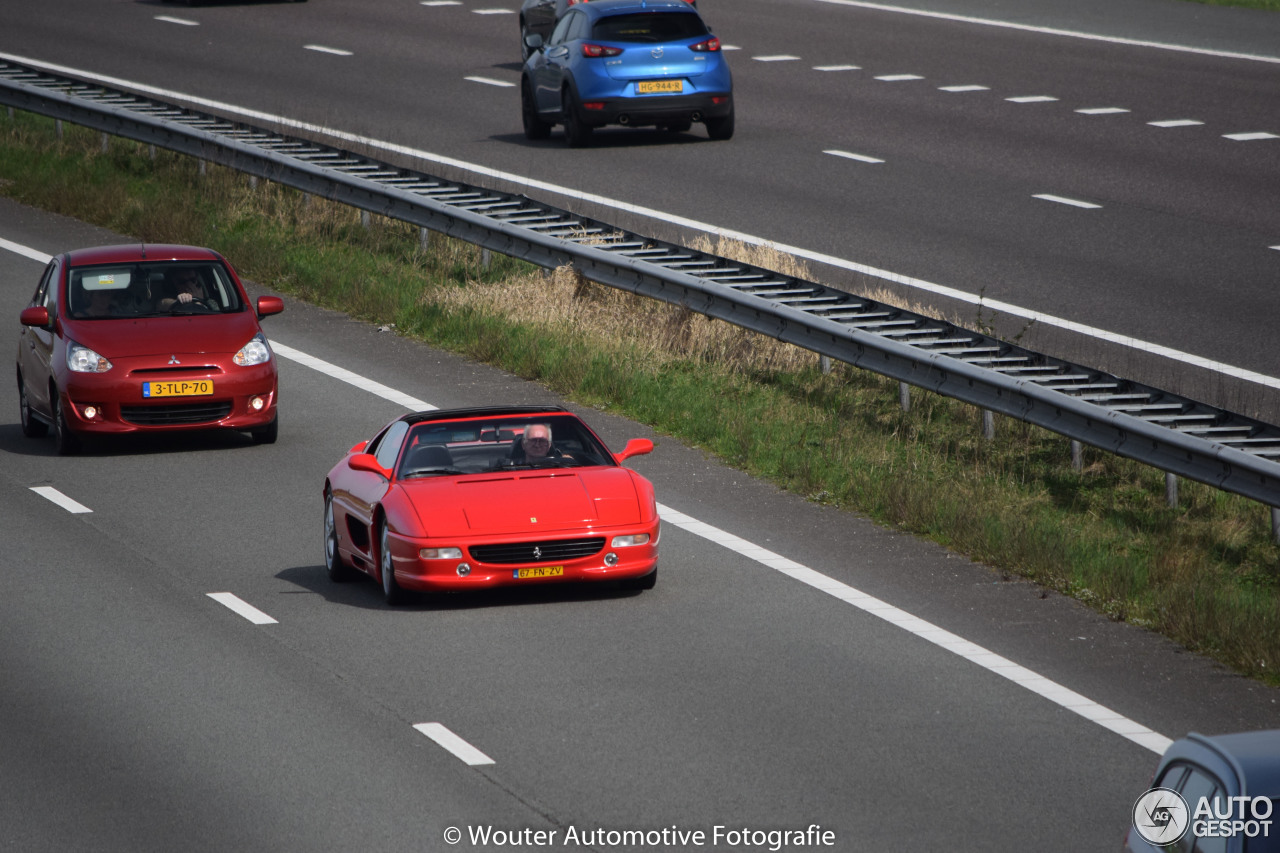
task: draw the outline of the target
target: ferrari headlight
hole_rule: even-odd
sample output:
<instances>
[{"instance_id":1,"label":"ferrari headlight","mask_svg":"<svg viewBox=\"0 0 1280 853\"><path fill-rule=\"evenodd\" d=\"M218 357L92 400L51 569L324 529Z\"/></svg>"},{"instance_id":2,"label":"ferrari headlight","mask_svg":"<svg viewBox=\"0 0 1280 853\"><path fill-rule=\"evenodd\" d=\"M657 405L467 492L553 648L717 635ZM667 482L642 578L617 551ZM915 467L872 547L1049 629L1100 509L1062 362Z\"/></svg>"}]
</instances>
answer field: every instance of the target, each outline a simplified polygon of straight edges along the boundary
<instances>
[{"instance_id":1,"label":"ferrari headlight","mask_svg":"<svg viewBox=\"0 0 1280 853\"><path fill-rule=\"evenodd\" d=\"M637 546L647 544L650 539L650 535L646 533L633 535L615 536L611 541L611 548L620 548Z\"/></svg>"},{"instance_id":2,"label":"ferrari headlight","mask_svg":"<svg viewBox=\"0 0 1280 853\"><path fill-rule=\"evenodd\" d=\"M452 547L448 548L428 548L420 549L419 555L421 559L437 559L458 560L462 558L462 552L460 548Z\"/></svg>"},{"instance_id":3,"label":"ferrari headlight","mask_svg":"<svg viewBox=\"0 0 1280 853\"><path fill-rule=\"evenodd\" d=\"M233 359L236 364L242 366L251 366L265 363L270 360L271 352L264 337L260 331L257 335L235 354Z\"/></svg>"},{"instance_id":4,"label":"ferrari headlight","mask_svg":"<svg viewBox=\"0 0 1280 853\"><path fill-rule=\"evenodd\" d=\"M112 364L105 358L88 348L73 342L69 342L66 355L68 368L73 372L82 373L104 373L112 368Z\"/></svg>"}]
</instances>

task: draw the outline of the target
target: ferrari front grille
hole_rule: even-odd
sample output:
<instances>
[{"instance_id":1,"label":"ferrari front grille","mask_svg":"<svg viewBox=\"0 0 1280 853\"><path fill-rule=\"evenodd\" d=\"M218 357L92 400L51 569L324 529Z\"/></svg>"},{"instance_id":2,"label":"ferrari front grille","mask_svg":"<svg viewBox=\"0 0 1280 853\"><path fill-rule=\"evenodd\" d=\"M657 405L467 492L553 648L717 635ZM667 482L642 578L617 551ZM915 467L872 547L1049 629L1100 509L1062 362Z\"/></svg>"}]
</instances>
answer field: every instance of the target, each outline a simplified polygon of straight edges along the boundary
<instances>
[{"instance_id":1,"label":"ferrari front grille","mask_svg":"<svg viewBox=\"0 0 1280 853\"><path fill-rule=\"evenodd\" d=\"M216 422L228 416L231 411L231 402L192 403L175 405L141 406L121 406L121 419L133 424L145 426L188 425Z\"/></svg>"},{"instance_id":2,"label":"ferrari front grille","mask_svg":"<svg viewBox=\"0 0 1280 853\"><path fill-rule=\"evenodd\" d=\"M473 546L469 548L472 559L480 563L497 564L530 564L568 561L590 556L604 549L605 537L581 539L514 543Z\"/></svg>"}]
</instances>

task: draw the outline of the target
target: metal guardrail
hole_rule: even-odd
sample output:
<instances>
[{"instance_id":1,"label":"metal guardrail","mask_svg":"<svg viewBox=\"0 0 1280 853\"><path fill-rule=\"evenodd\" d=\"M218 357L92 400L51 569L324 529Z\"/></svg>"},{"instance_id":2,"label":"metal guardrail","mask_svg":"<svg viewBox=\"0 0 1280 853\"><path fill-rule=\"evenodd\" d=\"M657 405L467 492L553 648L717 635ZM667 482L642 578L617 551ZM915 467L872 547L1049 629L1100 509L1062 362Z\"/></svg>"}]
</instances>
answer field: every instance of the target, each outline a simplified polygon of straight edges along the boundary
<instances>
[{"instance_id":1,"label":"metal guardrail","mask_svg":"<svg viewBox=\"0 0 1280 853\"><path fill-rule=\"evenodd\" d=\"M825 286L639 235L516 195L441 179L346 151L12 63L0 62L0 103L182 153L419 226L549 268L572 262L588 279L687 308L904 382L1046 428L1075 440L1259 501L1275 509L1280 501L1280 428L1175 394L1041 354L989 336Z\"/></svg>"}]
</instances>

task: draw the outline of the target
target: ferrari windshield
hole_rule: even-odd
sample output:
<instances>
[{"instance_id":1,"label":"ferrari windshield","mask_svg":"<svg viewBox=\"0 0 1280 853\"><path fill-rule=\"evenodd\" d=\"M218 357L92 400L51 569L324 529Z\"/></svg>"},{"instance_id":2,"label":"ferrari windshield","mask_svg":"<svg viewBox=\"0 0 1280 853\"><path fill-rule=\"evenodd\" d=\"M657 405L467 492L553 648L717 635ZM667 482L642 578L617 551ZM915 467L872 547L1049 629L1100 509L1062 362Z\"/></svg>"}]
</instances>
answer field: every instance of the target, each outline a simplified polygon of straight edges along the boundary
<instances>
[{"instance_id":1,"label":"ferrari windshield","mask_svg":"<svg viewBox=\"0 0 1280 853\"><path fill-rule=\"evenodd\" d=\"M548 415L497 417L459 421L425 422L417 424L406 434L396 476L403 478L486 472L490 471L616 465L612 455L579 419L571 415Z\"/></svg>"},{"instance_id":2,"label":"ferrari windshield","mask_svg":"<svg viewBox=\"0 0 1280 853\"><path fill-rule=\"evenodd\" d=\"M234 312L243 310L243 303L227 269L221 263L206 261L189 262L135 263L71 268L68 279L67 304L71 317L78 319L112 319Z\"/></svg>"}]
</instances>

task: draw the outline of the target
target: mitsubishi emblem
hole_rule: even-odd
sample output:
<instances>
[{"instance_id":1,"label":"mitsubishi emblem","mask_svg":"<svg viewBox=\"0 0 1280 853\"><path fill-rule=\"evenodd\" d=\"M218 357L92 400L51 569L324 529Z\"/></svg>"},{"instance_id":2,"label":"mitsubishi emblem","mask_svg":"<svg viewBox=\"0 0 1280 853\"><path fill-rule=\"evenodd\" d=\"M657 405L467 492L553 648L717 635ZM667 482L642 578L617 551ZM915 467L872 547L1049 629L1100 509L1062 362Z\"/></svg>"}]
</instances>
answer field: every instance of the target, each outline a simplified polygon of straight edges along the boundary
<instances>
[{"instance_id":1,"label":"mitsubishi emblem","mask_svg":"<svg viewBox=\"0 0 1280 853\"><path fill-rule=\"evenodd\" d=\"M167 364L172 365L180 364L180 361L176 357L176 355L172 355Z\"/></svg>"},{"instance_id":2,"label":"mitsubishi emblem","mask_svg":"<svg viewBox=\"0 0 1280 853\"><path fill-rule=\"evenodd\" d=\"M535 546L533 552L533 556L535 560L540 560L542 553L540 547Z\"/></svg>"}]
</instances>

